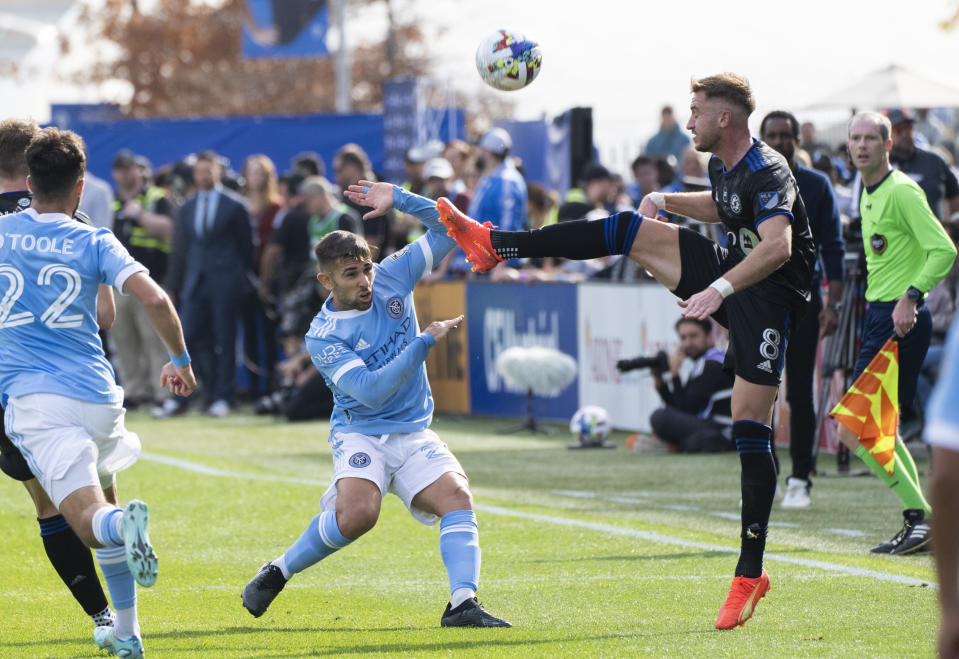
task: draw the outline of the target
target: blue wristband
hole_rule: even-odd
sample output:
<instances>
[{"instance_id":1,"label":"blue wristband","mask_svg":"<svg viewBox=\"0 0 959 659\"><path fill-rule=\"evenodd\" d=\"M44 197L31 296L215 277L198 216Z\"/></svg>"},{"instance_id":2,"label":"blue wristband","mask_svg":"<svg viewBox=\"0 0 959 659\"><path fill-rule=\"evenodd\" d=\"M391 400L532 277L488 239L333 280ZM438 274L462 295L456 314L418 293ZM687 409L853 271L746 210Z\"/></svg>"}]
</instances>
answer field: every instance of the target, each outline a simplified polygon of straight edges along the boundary
<instances>
[{"instance_id":1,"label":"blue wristband","mask_svg":"<svg viewBox=\"0 0 959 659\"><path fill-rule=\"evenodd\" d=\"M188 350L184 349L184 351L179 355L170 355L171 362L177 367L182 368L188 366L191 362L191 358L189 354Z\"/></svg>"}]
</instances>

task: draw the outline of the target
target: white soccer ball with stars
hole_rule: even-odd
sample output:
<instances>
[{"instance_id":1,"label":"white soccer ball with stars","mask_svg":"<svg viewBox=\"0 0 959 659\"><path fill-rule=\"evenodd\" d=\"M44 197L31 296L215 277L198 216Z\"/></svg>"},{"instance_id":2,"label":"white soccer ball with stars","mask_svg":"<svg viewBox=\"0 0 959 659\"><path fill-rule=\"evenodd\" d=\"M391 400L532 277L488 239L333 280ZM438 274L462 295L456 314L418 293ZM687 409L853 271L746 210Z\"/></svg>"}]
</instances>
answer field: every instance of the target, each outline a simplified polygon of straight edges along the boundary
<instances>
[{"instance_id":1,"label":"white soccer ball with stars","mask_svg":"<svg viewBox=\"0 0 959 659\"><path fill-rule=\"evenodd\" d=\"M576 411L570 422L570 430L578 441L585 446L602 444L608 437L612 429L607 411L601 407L593 405L587 405Z\"/></svg>"},{"instance_id":2,"label":"white soccer ball with stars","mask_svg":"<svg viewBox=\"0 0 959 659\"><path fill-rule=\"evenodd\" d=\"M493 88L504 91L514 91L529 85L539 74L542 62L542 50L538 43L526 37L523 33L512 30L501 29L483 39L476 52L476 64L478 72L484 81Z\"/></svg>"}]
</instances>

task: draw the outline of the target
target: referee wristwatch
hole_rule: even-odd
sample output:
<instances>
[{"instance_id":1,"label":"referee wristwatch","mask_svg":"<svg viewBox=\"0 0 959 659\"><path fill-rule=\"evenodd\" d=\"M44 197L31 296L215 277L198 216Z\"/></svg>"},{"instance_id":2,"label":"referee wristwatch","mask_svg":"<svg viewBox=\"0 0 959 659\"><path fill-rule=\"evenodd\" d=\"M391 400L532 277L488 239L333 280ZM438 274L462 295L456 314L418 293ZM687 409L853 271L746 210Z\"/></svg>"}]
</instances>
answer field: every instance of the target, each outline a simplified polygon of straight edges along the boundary
<instances>
[{"instance_id":1,"label":"referee wristwatch","mask_svg":"<svg viewBox=\"0 0 959 659\"><path fill-rule=\"evenodd\" d=\"M906 291L906 295L908 299L918 304L920 302L923 300L924 294L922 291L914 286L910 286Z\"/></svg>"}]
</instances>

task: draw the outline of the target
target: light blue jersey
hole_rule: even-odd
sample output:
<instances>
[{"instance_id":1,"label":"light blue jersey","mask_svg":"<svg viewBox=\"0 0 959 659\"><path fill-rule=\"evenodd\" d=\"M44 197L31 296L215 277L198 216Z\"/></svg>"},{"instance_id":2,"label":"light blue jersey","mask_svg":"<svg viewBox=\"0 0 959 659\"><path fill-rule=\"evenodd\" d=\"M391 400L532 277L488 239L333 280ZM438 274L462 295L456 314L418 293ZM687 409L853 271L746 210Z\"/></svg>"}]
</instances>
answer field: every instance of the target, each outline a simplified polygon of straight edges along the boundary
<instances>
[{"instance_id":1,"label":"light blue jersey","mask_svg":"<svg viewBox=\"0 0 959 659\"><path fill-rule=\"evenodd\" d=\"M937 383L926 410L924 438L928 444L944 447L959 452L959 388L959 318L958 314L953 322L948 335L945 351L941 359Z\"/></svg>"},{"instance_id":2,"label":"light blue jersey","mask_svg":"<svg viewBox=\"0 0 959 659\"><path fill-rule=\"evenodd\" d=\"M129 276L147 269L134 260L109 230L90 226L58 213L40 215L33 208L23 212L0 217L0 383L0 391L6 397L17 397L34 393L50 393L94 403L116 403L122 401L122 390L116 386L114 371L105 356L99 336L96 314L97 288L99 284L114 285L119 292Z\"/></svg>"},{"instance_id":3,"label":"light blue jersey","mask_svg":"<svg viewBox=\"0 0 959 659\"><path fill-rule=\"evenodd\" d=\"M364 310L336 311L328 298L314 319L306 336L306 344L312 359L334 395L334 410L330 425L333 432L355 432L370 435L416 432L430 426L434 407L424 362L435 340L431 335L420 333L413 302L413 288L420 278L429 273L455 245L440 222L433 202L394 186L394 209L417 217L429 229L425 235L374 267L371 308Z\"/></svg>"}]
</instances>

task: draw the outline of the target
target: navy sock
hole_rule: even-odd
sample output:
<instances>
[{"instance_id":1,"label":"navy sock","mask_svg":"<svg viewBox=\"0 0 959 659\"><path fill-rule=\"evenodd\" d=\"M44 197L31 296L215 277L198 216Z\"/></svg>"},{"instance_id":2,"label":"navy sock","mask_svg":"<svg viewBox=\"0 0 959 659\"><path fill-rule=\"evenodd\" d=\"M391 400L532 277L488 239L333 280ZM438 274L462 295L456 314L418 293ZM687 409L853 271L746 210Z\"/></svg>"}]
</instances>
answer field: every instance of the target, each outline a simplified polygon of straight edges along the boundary
<instances>
[{"instance_id":1,"label":"navy sock","mask_svg":"<svg viewBox=\"0 0 959 659\"><path fill-rule=\"evenodd\" d=\"M628 254L631 248L639 227L644 219L641 215L631 212L621 212L601 220L575 220L547 226L536 230L515 232L491 230L490 235L491 246L499 257L505 259L531 257L559 257L577 260L583 260L617 254Z\"/></svg>"},{"instance_id":2,"label":"navy sock","mask_svg":"<svg viewBox=\"0 0 959 659\"><path fill-rule=\"evenodd\" d=\"M50 562L60 577L71 591L74 597L88 615L94 616L103 612L108 606L107 600L97 575L91 552L83 543L68 524L61 514L50 518L38 519L43 545Z\"/></svg>"},{"instance_id":3,"label":"navy sock","mask_svg":"<svg viewBox=\"0 0 959 659\"><path fill-rule=\"evenodd\" d=\"M739 453L741 465L742 512L741 517L741 552L735 575L756 578L761 574L769 518L775 494L776 480L776 471L771 452L771 438L772 430L769 426L752 421L738 421L733 424L732 435Z\"/></svg>"}]
</instances>

